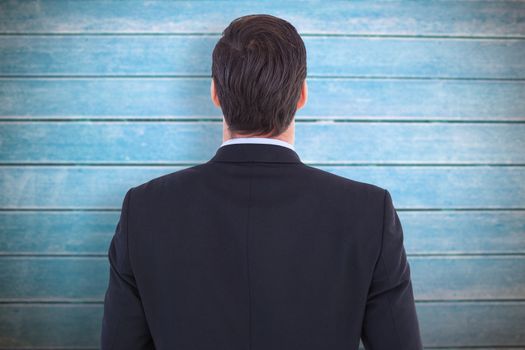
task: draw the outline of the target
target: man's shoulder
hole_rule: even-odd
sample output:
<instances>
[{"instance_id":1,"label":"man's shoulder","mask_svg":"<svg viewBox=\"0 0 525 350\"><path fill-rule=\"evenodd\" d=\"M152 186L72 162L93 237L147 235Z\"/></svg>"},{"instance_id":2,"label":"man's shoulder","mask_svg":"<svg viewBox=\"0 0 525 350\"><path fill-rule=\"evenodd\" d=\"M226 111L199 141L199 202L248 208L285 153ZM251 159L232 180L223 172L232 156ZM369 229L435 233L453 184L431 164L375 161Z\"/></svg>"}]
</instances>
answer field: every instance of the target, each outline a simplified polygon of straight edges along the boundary
<instances>
[{"instance_id":1,"label":"man's shoulder","mask_svg":"<svg viewBox=\"0 0 525 350\"><path fill-rule=\"evenodd\" d=\"M384 196L386 189L376 184L371 183L358 180L340 175L315 167L304 164L304 168L314 176L320 180L328 183L332 183L342 187L348 192L353 193L358 193L358 192L371 194L372 195Z\"/></svg>"},{"instance_id":2,"label":"man's shoulder","mask_svg":"<svg viewBox=\"0 0 525 350\"><path fill-rule=\"evenodd\" d=\"M181 169L176 170L172 172L158 176L136 185L131 188L134 196L148 195L165 194L176 187L179 188L183 188L188 185L197 181L199 175L206 164L207 163L203 163Z\"/></svg>"},{"instance_id":3,"label":"man's shoulder","mask_svg":"<svg viewBox=\"0 0 525 350\"><path fill-rule=\"evenodd\" d=\"M330 172L319 168L302 163L298 169L297 176L309 177L311 182L317 187L327 191L343 192L354 198L359 200L379 198L383 200L386 189L378 185L371 183L357 180ZM194 185L198 185L211 176L212 169L211 164L207 162L174 171L151 179L137 185L132 188L135 196L144 195L160 195L168 193L175 189L178 190L190 189Z\"/></svg>"}]
</instances>

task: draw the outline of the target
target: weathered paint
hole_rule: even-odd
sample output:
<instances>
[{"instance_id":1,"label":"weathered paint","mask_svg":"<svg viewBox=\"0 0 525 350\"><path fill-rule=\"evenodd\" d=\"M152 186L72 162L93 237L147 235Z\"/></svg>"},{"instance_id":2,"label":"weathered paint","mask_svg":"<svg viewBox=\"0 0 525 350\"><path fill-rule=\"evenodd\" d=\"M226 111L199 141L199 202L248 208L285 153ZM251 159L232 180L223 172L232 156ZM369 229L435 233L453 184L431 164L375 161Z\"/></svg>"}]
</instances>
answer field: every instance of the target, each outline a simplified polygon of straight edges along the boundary
<instances>
[{"instance_id":1,"label":"weathered paint","mask_svg":"<svg viewBox=\"0 0 525 350\"><path fill-rule=\"evenodd\" d=\"M290 20L303 36L308 50L309 101L297 114L296 150L306 163L354 180L370 182L390 190L403 226L425 347L430 348L525 349L525 20L525 1L336 2L294 1L241 2L236 1L116 2L58 1L12 1L0 3L0 277L0 348L98 348L103 294L108 275L107 248L117 222L122 198L128 187L209 159L221 141L221 114L209 98L210 53L220 33L233 18L250 13L271 13Z\"/></svg>"}]
</instances>

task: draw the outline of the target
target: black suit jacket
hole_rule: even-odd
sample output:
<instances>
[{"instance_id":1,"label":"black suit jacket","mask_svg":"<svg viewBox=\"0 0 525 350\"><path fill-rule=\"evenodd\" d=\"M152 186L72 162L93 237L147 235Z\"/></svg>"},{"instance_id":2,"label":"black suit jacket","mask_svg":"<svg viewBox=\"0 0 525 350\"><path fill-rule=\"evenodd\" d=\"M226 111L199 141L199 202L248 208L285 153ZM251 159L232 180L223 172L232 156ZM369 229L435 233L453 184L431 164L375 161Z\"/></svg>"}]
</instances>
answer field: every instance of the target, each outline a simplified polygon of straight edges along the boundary
<instances>
[{"instance_id":1,"label":"black suit jacket","mask_svg":"<svg viewBox=\"0 0 525 350\"><path fill-rule=\"evenodd\" d=\"M294 150L274 144L233 144L220 147L212 159L207 162L162 176L129 189L124 197L120 219L108 251L110 265L109 284L105 295L101 337L102 350L118 349L201 350L344 350L357 349L360 338L367 349L402 350L422 349L408 262L403 243L403 231L389 192L378 186L345 178L304 164Z\"/></svg>"}]
</instances>

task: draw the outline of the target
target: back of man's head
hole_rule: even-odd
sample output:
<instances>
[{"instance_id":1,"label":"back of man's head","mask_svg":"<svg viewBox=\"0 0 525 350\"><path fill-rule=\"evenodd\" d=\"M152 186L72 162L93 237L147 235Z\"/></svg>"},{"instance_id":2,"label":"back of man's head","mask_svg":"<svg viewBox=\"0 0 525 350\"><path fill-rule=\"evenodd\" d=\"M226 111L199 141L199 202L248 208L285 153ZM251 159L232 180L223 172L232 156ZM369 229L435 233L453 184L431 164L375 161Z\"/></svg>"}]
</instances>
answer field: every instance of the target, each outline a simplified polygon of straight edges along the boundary
<instances>
[{"instance_id":1,"label":"back of man's head","mask_svg":"<svg viewBox=\"0 0 525 350\"><path fill-rule=\"evenodd\" d=\"M240 134L248 134L276 136L285 131L294 118L301 92L301 88L307 74L306 61L306 50L302 39L293 25L280 18L265 14L243 16L233 20L223 32L213 51L212 64L212 76L224 118L231 131Z\"/></svg>"}]
</instances>

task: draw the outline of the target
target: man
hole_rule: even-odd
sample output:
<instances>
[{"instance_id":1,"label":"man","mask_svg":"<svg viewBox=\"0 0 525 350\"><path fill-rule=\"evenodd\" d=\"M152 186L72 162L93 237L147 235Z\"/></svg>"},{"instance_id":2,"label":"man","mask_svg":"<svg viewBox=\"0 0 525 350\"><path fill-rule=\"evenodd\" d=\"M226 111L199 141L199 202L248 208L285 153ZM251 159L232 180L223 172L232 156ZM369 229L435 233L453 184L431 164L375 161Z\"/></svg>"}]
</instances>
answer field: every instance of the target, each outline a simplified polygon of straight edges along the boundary
<instances>
[{"instance_id":1,"label":"man","mask_svg":"<svg viewBox=\"0 0 525 350\"><path fill-rule=\"evenodd\" d=\"M422 349L408 262L403 244L403 231L389 192L378 186L352 180L304 164L294 149L294 114L307 102L306 51L302 39L290 23L269 15L251 15L236 19L225 29L213 52L211 92L212 102L223 111L223 143L208 162L162 176L129 189L124 197L121 214L108 254L110 265L109 285L105 295L101 342L102 349L223 350L357 349L361 338L366 349L405 350Z\"/></svg>"}]
</instances>

